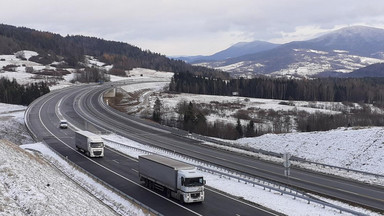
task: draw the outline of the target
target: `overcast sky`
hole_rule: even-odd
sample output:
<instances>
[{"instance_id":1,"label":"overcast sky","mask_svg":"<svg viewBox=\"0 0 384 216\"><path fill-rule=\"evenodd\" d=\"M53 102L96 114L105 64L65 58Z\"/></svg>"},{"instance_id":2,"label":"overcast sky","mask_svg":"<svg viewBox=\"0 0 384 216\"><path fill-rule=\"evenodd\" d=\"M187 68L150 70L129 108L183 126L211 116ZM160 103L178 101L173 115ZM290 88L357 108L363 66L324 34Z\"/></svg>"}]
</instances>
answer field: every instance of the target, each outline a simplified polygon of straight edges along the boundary
<instances>
[{"instance_id":1,"label":"overcast sky","mask_svg":"<svg viewBox=\"0 0 384 216\"><path fill-rule=\"evenodd\" d=\"M375 27L384 28L384 0L378 0L217 0L74 0L1 0L0 22L11 25L22 26L39 30L58 33L64 36L78 34L125 42L139 47L170 56L179 55L209 55L227 48L235 43L260 40L278 43L310 39L319 34L338 28L355 25L365 25Z\"/></svg>"}]
</instances>

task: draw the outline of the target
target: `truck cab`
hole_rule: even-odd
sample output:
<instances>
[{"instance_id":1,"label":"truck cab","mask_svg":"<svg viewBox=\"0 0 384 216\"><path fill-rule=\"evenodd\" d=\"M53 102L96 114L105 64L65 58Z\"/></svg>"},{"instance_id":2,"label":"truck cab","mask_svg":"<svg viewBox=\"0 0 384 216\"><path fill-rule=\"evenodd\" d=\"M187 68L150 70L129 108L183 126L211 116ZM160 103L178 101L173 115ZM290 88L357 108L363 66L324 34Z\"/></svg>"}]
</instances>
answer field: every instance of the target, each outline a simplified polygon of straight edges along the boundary
<instances>
[{"instance_id":1,"label":"truck cab","mask_svg":"<svg viewBox=\"0 0 384 216\"><path fill-rule=\"evenodd\" d=\"M103 140L98 138L99 137L91 137L89 140L88 150L90 158L91 157L103 157L104 155L104 145Z\"/></svg>"},{"instance_id":2,"label":"truck cab","mask_svg":"<svg viewBox=\"0 0 384 216\"><path fill-rule=\"evenodd\" d=\"M84 152L87 156L92 157L103 157L104 155L104 146L103 139L98 135L92 133L88 131L76 131L75 134L75 145L78 150Z\"/></svg>"},{"instance_id":3,"label":"truck cab","mask_svg":"<svg viewBox=\"0 0 384 216\"><path fill-rule=\"evenodd\" d=\"M183 202L188 203L196 202L200 202L204 201L204 189L205 181L201 175L196 172L196 168L189 170L180 170L178 173L178 183L177 181L178 187L184 193L180 194L183 196Z\"/></svg>"}]
</instances>

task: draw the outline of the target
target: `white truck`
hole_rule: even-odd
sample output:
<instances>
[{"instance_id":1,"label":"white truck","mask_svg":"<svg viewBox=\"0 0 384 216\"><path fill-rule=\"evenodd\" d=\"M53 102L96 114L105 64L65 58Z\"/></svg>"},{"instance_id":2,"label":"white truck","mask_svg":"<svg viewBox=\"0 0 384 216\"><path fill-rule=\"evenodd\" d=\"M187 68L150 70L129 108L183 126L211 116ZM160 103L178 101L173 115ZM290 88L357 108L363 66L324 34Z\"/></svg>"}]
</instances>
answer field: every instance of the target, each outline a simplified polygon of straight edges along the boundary
<instances>
[{"instance_id":1,"label":"white truck","mask_svg":"<svg viewBox=\"0 0 384 216\"><path fill-rule=\"evenodd\" d=\"M141 155L139 158L139 175L140 181L143 181L145 186L151 189L157 189L164 192L168 198L172 197L178 199L181 203L204 202L204 189L205 181L202 175L197 172L195 167L186 163L164 157L157 155Z\"/></svg>"},{"instance_id":2,"label":"white truck","mask_svg":"<svg viewBox=\"0 0 384 216\"><path fill-rule=\"evenodd\" d=\"M84 152L87 156L92 157L103 157L104 155L104 145L103 141L101 137L95 134L88 131L76 131L75 134L75 145L78 150Z\"/></svg>"}]
</instances>

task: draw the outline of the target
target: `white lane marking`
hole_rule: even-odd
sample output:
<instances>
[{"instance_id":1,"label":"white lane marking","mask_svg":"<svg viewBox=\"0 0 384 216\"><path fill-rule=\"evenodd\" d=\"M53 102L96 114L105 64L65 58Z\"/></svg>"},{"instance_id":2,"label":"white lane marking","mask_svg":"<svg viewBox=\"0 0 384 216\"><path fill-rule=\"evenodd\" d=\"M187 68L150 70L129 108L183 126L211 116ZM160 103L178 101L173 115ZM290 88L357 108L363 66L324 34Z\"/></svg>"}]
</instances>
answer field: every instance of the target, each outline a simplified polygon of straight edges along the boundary
<instances>
[{"instance_id":1,"label":"white lane marking","mask_svg":"<svg viewBox=\"0 0 384 216\"><path fill-rule=\"evenodd\" d=\"M63 144L67 146L67 147L71 149L76 153L80 155L91 162L118 176L123 179L146 190L151 193L176 205L196 215L202 216L202 215L187 208L171 200L167 199L166 198L135 182L110 169L92 160L76 150L62 140L58 137L52 133L53 132L49 130L42 120L41 115L43 106L45 106L45 104L50 100L46 100L42 105L39 110L39 115L38 113L39 119L44 128L54 137Z\"/></svg>"}]
</instances>

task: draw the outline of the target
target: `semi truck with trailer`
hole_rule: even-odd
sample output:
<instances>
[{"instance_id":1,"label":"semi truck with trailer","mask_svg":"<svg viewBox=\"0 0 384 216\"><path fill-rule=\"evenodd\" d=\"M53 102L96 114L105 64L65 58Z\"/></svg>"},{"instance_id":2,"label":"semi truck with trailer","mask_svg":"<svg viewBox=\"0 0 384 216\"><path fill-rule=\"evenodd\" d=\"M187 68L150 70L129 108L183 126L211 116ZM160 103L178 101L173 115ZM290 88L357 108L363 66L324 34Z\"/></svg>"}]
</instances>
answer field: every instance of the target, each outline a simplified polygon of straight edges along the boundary
<instances>
[{"instance_id":1,"label":"semi truck with trailer","mask_svg":"<svg viewBox=\"0 0 384 216\"><path fill-rule=\"evenodd\" d=\"M179 200L182 203L187 203L200 202L204 201L204 189L205 181L202 175L198 173L196 167L183 162L157 155L141 155L139 158L139 175L140 181L144 182L145 186L151 189L157 189L164 192L168 198L172 197Z\"/></svg>"},{"instance_id":2,"label":"semi truck with trailer","mask_svg":"<svg viewBox=\"0 0 384 216\"><path fill-rule=\"evenodd\" d=\"M103 141L101 137L95 134L88 131L76 131L75 134L75 145L78 150L84 152L87 156L92 157L103 157L104 155L104 145Z\"/></svg>"}]
</instances>

